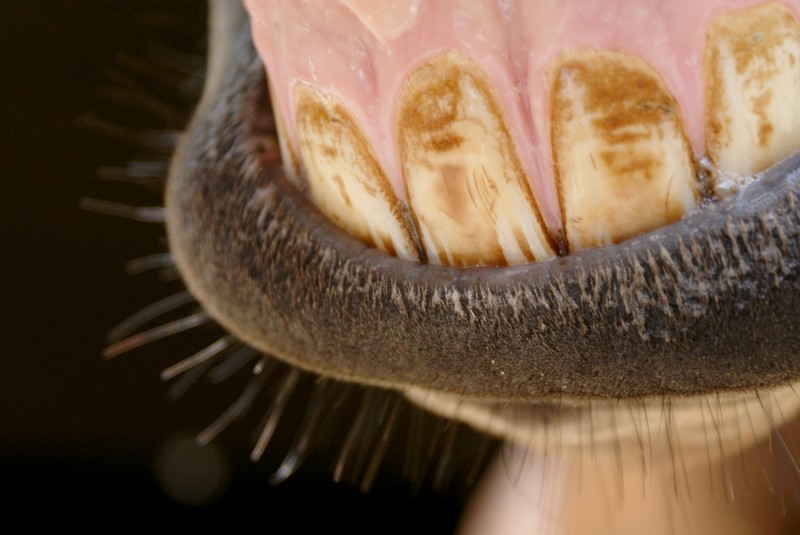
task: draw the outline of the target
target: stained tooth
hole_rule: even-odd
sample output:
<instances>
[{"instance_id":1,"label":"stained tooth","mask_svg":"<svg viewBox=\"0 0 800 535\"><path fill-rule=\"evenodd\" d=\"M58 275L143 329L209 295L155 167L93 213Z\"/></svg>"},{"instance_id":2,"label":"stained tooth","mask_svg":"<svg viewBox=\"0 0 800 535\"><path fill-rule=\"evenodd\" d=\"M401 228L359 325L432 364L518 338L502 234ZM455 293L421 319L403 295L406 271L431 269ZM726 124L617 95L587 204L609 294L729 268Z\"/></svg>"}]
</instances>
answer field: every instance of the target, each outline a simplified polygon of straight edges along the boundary
<instances>
[{"instance_id":1,"label":"stained tooth","mask_svg":"<svg viewBox=\"0 0 800 535\"><path fill-rule=\"evenodd\" d=\"M388 253L407 259L419 259L419 254L406 224L401 204L395 194L363 133L343 104L334 97L321 94L307 87L297 90L297 132L311 200L328 217L352 235Z\"/></svg>"},{"instance_id":2,"label":"stained tooth","mask_svg":"<svg viewBox=\"0 0 800 535\"><path fill-rule=\"evenodd\" d=\"M800 26L788 8L777 4L770 4L741 12L721 15L714 21L709 29L706 50L706 141L708 155L723 173L736 181L760 171L785 158L800 147Z\"/></svg>"},{"instance_id":3,"label":"stained tooth","mask_svg":"<svg viewBox=\"0 0 800 535\"><path fill-rule=\"evenodd\" d=\"M434 59L414 71L407 81L400 98L398 139L409 204L430 262L460 266L485 265L495 266L521 264L554 256L554 249L545 230L498 105L484 73L467 58L451 52Z\"/></svg>"},{"instance_id":4,"label":"stained tooth","mask_svg":"<svg viewBox=\"0 0 800 535\"><path fill-rule=\"evenodd\" d=\"M620 241L674 221L695 207L698 199L698 188L692 150L684 132L678 104L654 69L641 60L621 53L608 51L592 52L575 52L561 58L555 67L551 101L552 148L566 235L571 252Z\"/></svg>"}]
</instances>

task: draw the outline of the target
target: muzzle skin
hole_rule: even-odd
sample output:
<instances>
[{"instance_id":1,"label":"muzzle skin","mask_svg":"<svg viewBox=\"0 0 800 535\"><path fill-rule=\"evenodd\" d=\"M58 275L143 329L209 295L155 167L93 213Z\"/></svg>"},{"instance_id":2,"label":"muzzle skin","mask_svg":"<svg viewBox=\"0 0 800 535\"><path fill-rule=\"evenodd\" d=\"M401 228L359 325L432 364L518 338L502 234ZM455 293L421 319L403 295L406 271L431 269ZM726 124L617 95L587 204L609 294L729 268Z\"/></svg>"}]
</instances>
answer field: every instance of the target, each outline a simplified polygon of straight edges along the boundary
<instances>
[{"instance_id":1,"label":"muzzle skin","mask_svg":"<svg viewBox=\"0 0 800 535\"><path fill-rule=\"evenodd\" d=\"M596 401L758 390L785 385L800 378L800 213L800 156L796 155L766 171L763 176L728 199L712 204L673 224L616 245L592 249L538 263L504 268L455 268L408 262L369 248L328 221L284 175L280 165L262 65L253 50L245 17L239 14L215 24L225 38L215 38L207 90L173 163L166 196L169 242L187 286L214 319L246 343L304 369L341 379L400 389L411 387L474 399L531 402L563 397Z\"/></svg>"}]
</instances>

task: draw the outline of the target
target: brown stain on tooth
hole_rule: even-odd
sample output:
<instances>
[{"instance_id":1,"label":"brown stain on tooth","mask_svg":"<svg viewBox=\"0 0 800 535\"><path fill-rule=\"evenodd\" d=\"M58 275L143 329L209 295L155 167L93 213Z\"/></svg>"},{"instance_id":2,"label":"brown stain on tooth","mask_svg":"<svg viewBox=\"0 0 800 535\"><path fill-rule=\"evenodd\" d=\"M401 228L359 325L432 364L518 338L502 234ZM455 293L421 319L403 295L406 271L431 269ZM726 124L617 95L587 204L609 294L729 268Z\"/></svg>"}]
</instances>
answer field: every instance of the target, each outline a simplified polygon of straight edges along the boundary
<instances>
[{"instance_id":1,"label":"brown stain on tooth","mask_svg":"<svg viewBox=\"0 0 800 535\"><path fill-rule=\"evenodd\" d=\"M678 104L654 69L642 60L622 53L609 51L578 51L561 57L554 66L551 98L552 144L556 178L569 251L573 252L619 242L677 220L696 206L699 194L693 155L685 134Z\"/></svg>"},{"instance_id":2,"label":"brown stain on tooth","mask_svg":"<svg viewBox=\"0 0 800 535\"><path fill-rule=\"evenodd\" d=\"M731 175L738 183L743 178L766 169L796 151L800 145L800 45L800 26L792 12L783 5L769 4L742 11L718 16L709 27L705 55L706 91L706 148L710 158L724 175Z\"/></svg>"},{"instance_id":3,"label":"brown stain on tooth","mask_svg":"<svg viewBox=\"0 0 800 535\"><path fill-rule=\"evenodd\" d=\"M497 100L486 75L470 60L456 52L449 52L427 62L412 73L401 92L398 125L398 144L409 203L423 246L431 262L457 266L500 266L522 264L554 257L555 249L547 233L517 156Z\"/></svg>"},{"instance_id":4,"label":"brown stain on tooth","mask_svg":"<svg viewBox=\"0 0 800 535\"><path fill-rule=\"evenodd\" d=\"M297 92L297 129L310 199L326 216L352 235L371 246L375 246L387 253L411 260L419 259L418 248L407 225L402 206L395 194L366 137L345 106L334 97L322 94L308 87L301 87Z\"/></svg>"}]
</instances>

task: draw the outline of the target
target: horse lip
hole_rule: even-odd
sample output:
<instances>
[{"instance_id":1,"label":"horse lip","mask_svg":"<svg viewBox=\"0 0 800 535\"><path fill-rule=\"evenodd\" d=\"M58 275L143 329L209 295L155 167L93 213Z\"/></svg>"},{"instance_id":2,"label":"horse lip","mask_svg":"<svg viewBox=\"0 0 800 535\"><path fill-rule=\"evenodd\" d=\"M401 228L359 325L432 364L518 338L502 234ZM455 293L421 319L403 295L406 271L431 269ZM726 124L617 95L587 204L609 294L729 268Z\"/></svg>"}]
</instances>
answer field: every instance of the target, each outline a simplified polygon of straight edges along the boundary
<instances>
[{"instance_id":1,"label":"horse lip","mask_svg":"<svg viewBox=\"0 0 800 535\"><path fill-rule=\"evenodd\" d=\"M697 212L677 222L621 244L589 250L550 261L500 269L484 268L462 269L406 262L366 247L327 221L283 175L278 161L264 161L262 148L271 135L263 68L251 47L248 31L241 31L214 91L207 92L174 161L167 191L168 234L176 262L191 292L217 321L245 342L297 366L340 379L397 388L416 387L480 399L535 401L560 396L595 399L618 399L760 389L800 379L800 276L800 155L792 156L732 197Z\"/></svg>"}]
</instances>

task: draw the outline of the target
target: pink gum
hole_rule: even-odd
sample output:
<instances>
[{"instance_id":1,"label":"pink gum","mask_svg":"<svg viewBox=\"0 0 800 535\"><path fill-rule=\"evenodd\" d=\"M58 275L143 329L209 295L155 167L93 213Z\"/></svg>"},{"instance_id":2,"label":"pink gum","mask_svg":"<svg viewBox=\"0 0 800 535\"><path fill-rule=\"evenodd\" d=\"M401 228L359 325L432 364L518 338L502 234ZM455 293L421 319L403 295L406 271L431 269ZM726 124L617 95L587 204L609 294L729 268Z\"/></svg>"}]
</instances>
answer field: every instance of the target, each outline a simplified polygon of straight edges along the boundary
<instances>
[{"instance_id":1,"label":"pink gum","mask_svg":"<svg viewBox=\"0 0 800 535\"><path fill-rule=\"evenodd\" d=\"M429 59L447 50L459 51L477 63L492 80L523 167L548 227L557 230L561 225L551 154L549 101L551 69L558 55L570 49L618 50L643 58L659 72L680 104L686 131L696 155L704 155L704 77L703 60L707 27L718 14L769 3L762 0L532 0L400 0L411 8L403 20L403 31L391 36L374 35L345 3L337 0L244 0L252 19L254 42L270 73L274 104L281 112L290 146L299 154L294 119L296 111L293 95L297 85L306 84L342 99L371 141L377 157L400 199L405 199L396 135L398 95L408 74ZM782 2L798 16L800 0Z\"/></svg>"}]
</instances>

